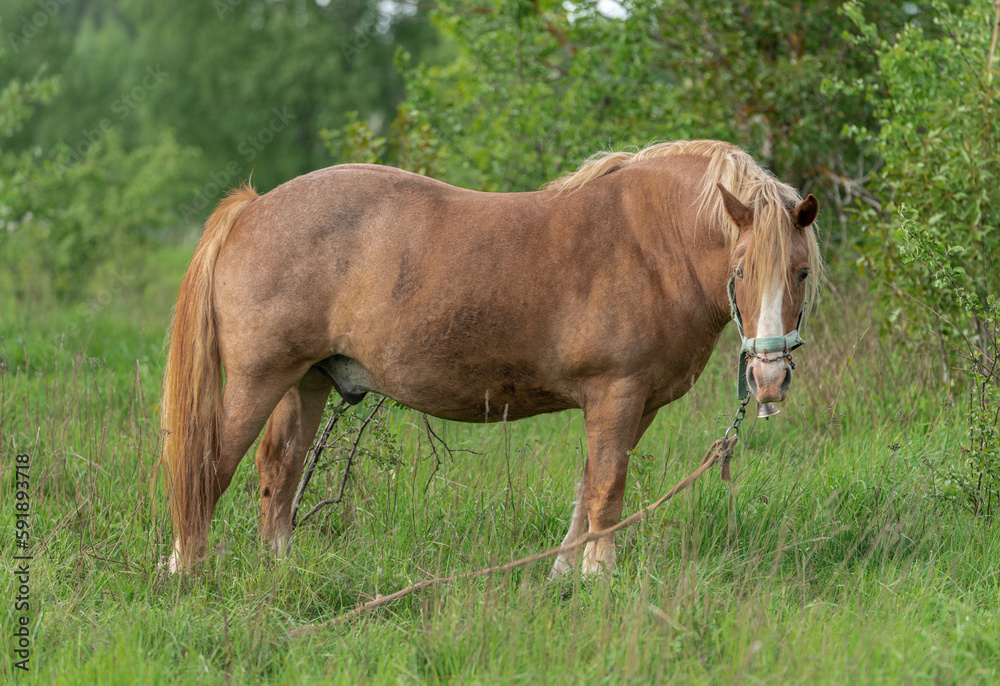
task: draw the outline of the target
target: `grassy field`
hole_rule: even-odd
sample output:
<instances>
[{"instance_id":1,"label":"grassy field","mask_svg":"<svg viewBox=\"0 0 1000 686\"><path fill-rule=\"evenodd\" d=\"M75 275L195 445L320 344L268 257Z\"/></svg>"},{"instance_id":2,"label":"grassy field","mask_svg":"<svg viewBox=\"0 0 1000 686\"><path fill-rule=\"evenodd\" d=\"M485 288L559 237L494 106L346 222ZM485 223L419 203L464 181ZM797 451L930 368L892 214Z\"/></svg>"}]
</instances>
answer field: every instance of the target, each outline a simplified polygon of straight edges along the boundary
<instances>
[{"instance_id":1,"label":"grassy field","mask_svg":"<svg viewBox=\"0 0 1000 686\"><path fill-rule=\"evenodd\" d=\"M857 296L841 297L829 291L805 334L810 343L798 353L793 395L771 421L747 421L736 456L732 490L713 472L642 525L619 535L619 565L612 580L547 582L548 564L418 593L351 623L292 639L293 629L337 616L362 601L429 577L500 563L557 545L566 531L586 447L581 415L575 411L490 427L430 421L454 453L432 452L420 414L386 407L366 435L345 504L328 507L300 527L291 556L278 562L258 544L257 475L251 458L245 459L214 520L213 554L198 575L168 577L157 565L171 545L164 495L148 492L158 447L158 391L170 298L188 253L177 249L151 258L149 288L97 291L85 310L3 311L0 345L0 483L6 495L14 492L16 453L31 454L30 673L14 668L17 579L4 573L2 679L55 683L779 683L995 683L1000 677L1000 527L931 496L933 480L961 461L962 412L940 388L940 360L904 353ZM728 424L734 409L736 333L731 330L690 396L662 410L632 461L625 508L628 514L650 502L690 471ZM306 507L338 491L352 426L346 426L308 490ZM14 568L14 498L5 495L0 518L5 567Z\"/></svg>"}]
</instances>

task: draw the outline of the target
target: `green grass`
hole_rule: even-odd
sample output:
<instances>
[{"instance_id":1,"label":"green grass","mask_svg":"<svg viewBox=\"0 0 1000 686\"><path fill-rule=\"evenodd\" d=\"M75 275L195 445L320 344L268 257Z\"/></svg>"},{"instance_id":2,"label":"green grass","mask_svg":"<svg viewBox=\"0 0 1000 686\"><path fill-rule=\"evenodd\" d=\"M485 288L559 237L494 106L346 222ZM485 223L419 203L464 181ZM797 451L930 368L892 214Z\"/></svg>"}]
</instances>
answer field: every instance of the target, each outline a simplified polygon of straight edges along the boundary
<instances>
[{"instance_id":1,"label":"green grass","mask_svg":"<svg viewBox=\"0 0 1000 686\"><path fill-rule=\"evenodd\" d=\"M12 667L13 579L4 574L2 677L45 683L652 683L994 683L1000 676L1000 527L929 496L936 473L961 461L962 413L936 388L937 364L882 337L856 297L844 302L828 294L798 354L793 396L770 422L748 420L737 449L732 490L713 471L642 525L619 535L619 563L613 579L547 582L548 564L420 592L350 623L295 640L289 632L425 578L495 564L553 547L565 534L585 447L581 415L571 412L489 427L430 421L454 452L433 457L418 413L387 408L366 438L345 505L327 507L299 529L291 556L278 562L258 544L257 476L251 458L245 459L214 520L213 554L196 576L167 576L157 566L171 544L163 494L148 495L157 451L157 407L163 335L184 250L151 259L148 289L124 290L82 325L75 312L5 313L0 343L0 487L12 493L14 454L32 454L32 671L24 676ZM632 461L625 507L627 514L647 504L694 468L707 447L727 426L733 409L736 340L731 330L692 394L661 411ZM337 492L349 438L343 434L311 484L305 507ZM5 563L13 559L13 499L4 498L0 519ZM46 357L34 351L61 340Z\"/></svg>"}]
</instances>

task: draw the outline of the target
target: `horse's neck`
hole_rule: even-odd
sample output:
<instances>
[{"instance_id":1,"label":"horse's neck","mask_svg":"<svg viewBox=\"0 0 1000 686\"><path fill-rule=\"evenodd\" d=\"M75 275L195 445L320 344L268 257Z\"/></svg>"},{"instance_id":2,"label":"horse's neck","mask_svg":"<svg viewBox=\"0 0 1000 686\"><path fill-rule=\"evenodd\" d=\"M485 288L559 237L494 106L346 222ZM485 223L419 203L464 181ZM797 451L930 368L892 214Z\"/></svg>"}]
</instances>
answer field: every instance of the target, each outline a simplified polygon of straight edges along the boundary
<instances>
[{"instance_id":1,"label":"horse's neck","mask_svg":"<svg viewBox=\"0 0 1000 686\"><path fill-rule=\"evenodd\" d=\"M609 224L624 218L628 228L622 240L633 240L635 248L642 254L644 265L656 271L665 299L661 306L669 309L675 307L697 313L699 321L707 328L704 334L714 340L730 320L730 309L726 287L731 268L732 250L727 227L716 226L696 211L696 196L690 187L658 187L660 179L630 178L625 169L608 178L604 184L599 178L560 202L578 202L575 212L588 226L582 230L588 232L607 230ZM657 193L665 199L661 202L648 200Z\"/></svg>"},{"instance_id":2,"label":"horse's neck","mask_svg":"<svg viewBox=\"0 0 1000 686\"><path fill-rule=\"evenodd\" d=\"M705 307L712 315L711 321L712 335L718 336L731 320L731 309L728 293L728 283L733 267L732 263L733 255L729 239L725 231L727 227L713 227L703 227L712 234L712 240L707 242L711 246L698 253L698 266L695 270Z\"/></svg>"},{"instance_id":3,"label":"horse's neck","mask_svg":"<svg viewBox=\"0 0 1000 686\"><path fill-rule=\"evenodd\" d=\"M731 266L731 250L726 243L712 243L710 247L702 241L685 242L679 247L686 252L672 253L659 270L665 293L673 286L675 298L687 300L685 309L696 314L692 319L692 323L698 322L706 339L715 342L731 319L730 307L726 289ZM683 278L678 278L678 271L683 274Z\"/></svg>"}]
</instances>

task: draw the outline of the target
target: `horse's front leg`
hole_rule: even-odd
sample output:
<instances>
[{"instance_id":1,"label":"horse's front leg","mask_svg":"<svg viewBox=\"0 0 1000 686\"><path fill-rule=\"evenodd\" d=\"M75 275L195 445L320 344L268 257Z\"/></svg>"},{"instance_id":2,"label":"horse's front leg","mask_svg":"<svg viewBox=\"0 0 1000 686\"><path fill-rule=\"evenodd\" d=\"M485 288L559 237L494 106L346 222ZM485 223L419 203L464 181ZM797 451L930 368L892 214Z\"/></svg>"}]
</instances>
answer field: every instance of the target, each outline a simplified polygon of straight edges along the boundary
<instances>
[{"instance_id":1,"label":"horse's front leg","mask_svg":"<svg viewBox=\"0 0 1000 686\"><path fill-rule=\"evenodd\" d=\"M578 487L570 527L562 543L563 546L571 544L587 533L589 521L588 517L587 486L588 472L585 468ZM549 578L556 579L572 571L579 558L582 548L577 548L570 552L559 556L554 564ZM653 409L642 415L636 434L629 449L634 450L641 438L657 414L657 409Z\"/></svg>"},{"instance_id":2,"label":"horse's front leg","mask_svg":"<svg viewBox=\"0 0 1000 686\"><path fill-rule=\"evenodd\" d=\"M590 532L603 531L619 522L622 512L629 457L628 453L636 444L641 428L645 430L655 413L644 414L647 387L639 381L630 379L590 385L585 391L586 402L584 412L588 443L588 455L585 473L586 487L586 505ZM589 542L585 548L582 570L584 574L610 573L615 561L614 535Z\"/></svg>"}]
</instances>

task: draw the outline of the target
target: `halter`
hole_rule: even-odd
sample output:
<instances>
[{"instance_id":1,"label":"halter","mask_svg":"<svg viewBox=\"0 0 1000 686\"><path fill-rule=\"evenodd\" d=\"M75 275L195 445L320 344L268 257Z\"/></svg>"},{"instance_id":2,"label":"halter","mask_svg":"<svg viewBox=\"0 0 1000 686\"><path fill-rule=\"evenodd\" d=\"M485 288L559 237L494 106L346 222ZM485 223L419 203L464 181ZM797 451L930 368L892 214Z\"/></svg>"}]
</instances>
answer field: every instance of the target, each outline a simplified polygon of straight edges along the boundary
<instances>
[{"instance_id":1,"label":"halter","mask_svg":"<svg viewBox=\"0 0 1000 686\"><path fill-rule=\"evenodd\" d=\"M738 380L738 398L741 402L748 398L749 392L747 385L746 375L748 364L748 358L752 357L766 361L772 361L786 357L791 358L790 353L805 343L798 333L801 325L805 304L799 314L796 328L782 336L747 338L744 333L741 316L735 298L735 285L736 275L735 270L731 275L727 285L727 292L731 308L731 313L742 341L739 363ZM782 351L782 355L777 358L765 358L769 350L773 352Z\"/></svg>"}]
</instances>

